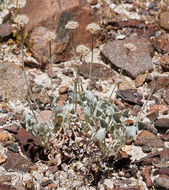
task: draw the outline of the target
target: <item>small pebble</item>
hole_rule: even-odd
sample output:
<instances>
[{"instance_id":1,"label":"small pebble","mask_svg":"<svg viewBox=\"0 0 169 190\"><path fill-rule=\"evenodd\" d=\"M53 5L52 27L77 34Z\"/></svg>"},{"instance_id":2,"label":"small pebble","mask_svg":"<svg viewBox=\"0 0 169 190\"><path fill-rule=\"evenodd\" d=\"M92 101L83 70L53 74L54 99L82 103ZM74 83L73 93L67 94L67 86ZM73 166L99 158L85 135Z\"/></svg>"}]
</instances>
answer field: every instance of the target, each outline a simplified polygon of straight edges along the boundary
<instances>
[{"instance_id":1,"label":"small pebble","mask_svg":"<svg viewBox=\"0 0 169 190\"><path fill-rule=\"evenodd\" d=\"M6 109L2 108L1 111L1 113L8 113L8 111Z\"/></svg>"},{"instance_id":2,"label":"small pebble","mask_svg":"<svg viewBox=\"0 0 169 190\"><path fill-rule=\"evenodd\" d=\"M41 183L41 187L45 187L53 182L52 181L51 179L50 179L46 181Z\"/></svg>"},{"instance_id":3,"label":"small pebble","mask_svg":"<svg viewBox=\"0 0 169 190\"><path fill-rule=\"evenodd\" d=\"M148 153L152 151L152 147L147 145L146 145L142 147L142 151L145 153Z\"/></svg>"},{"instance_id":4,"label":"small pebble","mask_svg":"<svg viewBox=\"0 0 169 190\"><path fill-rule=\"evenodd\" d=\"M16 144L11 144L8 146L8 150L12 151L13 152L18 153L19 151L19 150Z\"/></svg>"}]
</instances>

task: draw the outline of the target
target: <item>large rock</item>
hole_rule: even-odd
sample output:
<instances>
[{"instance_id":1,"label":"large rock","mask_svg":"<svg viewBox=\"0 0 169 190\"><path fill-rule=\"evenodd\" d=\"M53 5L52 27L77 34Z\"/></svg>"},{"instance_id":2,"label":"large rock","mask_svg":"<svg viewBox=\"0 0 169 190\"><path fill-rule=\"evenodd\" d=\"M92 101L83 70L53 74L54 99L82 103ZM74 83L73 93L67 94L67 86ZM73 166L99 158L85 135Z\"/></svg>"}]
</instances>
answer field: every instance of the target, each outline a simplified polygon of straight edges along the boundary
<instances>
[{"instance_id":1,"label":"large rock","mask_svg":"<svg viewBox=\"0 0 169 190\"><path fill-rule=\"evenodd\" d=\"M29 23L26 28L29 33L28 45L33 55L39 62L44 63L48 63L48 42L44 38L44 34L49 31L51 31L57 34L56 38L52 44L52 51L54 62L66 60L72 56L72 50L70 40L70 36L69 32L64 28L68 21L72 20L76 20L79 24L79 28L75 32L75 44L77 45L81 44L90 45L91 43L91 35L87 30L86 32L86 27L89 23L97 21L96 16L93 15L90 8L85 0L68 0L70 1L64 0L27 0L26 6L20 10L20 13L25 14L29 17Z\"/></svg>"},{"instance_id":2,"label":"large rock","mask_svg":"<svg viewBox=\"0 0 169 190\"><path fill-rule=\"evenodd\" d=\"M1 63L0 61L0 95L1 95L3 99L9 99L12 101L18 100L23 101L25 100L26 92L27 94L24 78L23 71L17 66L13 64L5 62L6 63Z\"/></svg>"},{"instance_id":3,"label":"large rock","mask_svg":"<svg viewBox=\"0 0 169 190\"><path fill-rule=\"evenodd\" d=\"M130 43L135 45L136 49L136 50L130 52L130 53L127 59L127 62L124 68L124 72L122 72L133 79L134 79L140 74L153 70L153 66L151 57L150 55L152 50L150 42L146 39L142 37L143 38L133 37L129 37L124 40L116 40L112 42L108 42L103 48L101 52L102 59L108 64L110 64L114 70L118 70L121 69L125 60L127 52L127 50L124 46L125 44Z\"/></svg>"},{"instance_id":4,"label":"large rock","mask_svg":"<svg viewBox=\"0 0 169 190\"><path fill-rule=\"evenodd\" d=\"M165 33L167 34L163 34L159 37L153 39L152 42L153 45L155 49L159 52L163 54L165 54L169 52L169 34Z\"/></svg>"},{"instance_id":5,"label":"large rock","mask_svg":"<svg viewBox=\"0 0 169 190\"><path fill-rule=\"evenodd\" d=\"M164 11L166 12L161 12L160 17L160 26L166 30L168 30L169 32L169 21L168 23L169 19L169 11ZM168 6L169 6L169 5L168 4Z\"/></svg>"}]
</instances>

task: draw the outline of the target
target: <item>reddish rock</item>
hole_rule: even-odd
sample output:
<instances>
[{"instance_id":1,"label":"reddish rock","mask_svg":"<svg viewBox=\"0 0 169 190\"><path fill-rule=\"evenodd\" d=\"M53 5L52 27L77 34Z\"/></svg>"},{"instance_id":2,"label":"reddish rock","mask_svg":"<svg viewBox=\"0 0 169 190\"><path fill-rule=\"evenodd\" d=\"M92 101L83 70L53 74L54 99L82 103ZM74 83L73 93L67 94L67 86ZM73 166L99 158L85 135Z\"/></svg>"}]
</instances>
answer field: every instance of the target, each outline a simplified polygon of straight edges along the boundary
<instances>
[{"instance_id":1,"label":"reddish rock","mask_svg":"<svg viewBox=\"0 0 169 190\"><path fill-rule=\"evenodd\" d=\"M122 90L118 91L117 96L118 97L127 102L131 104L135 104L142 105L141 98L142 100L142 95L136 92L131 89L129 90Z\"/></svg>"},{"instance_id":2,"label":"reddish rock","mask_svg":"<svg viewBox=\"0 0 169 190\"><path fill-rule=\"evenodd\" d=\"M90 6L91 5L93 6L97 4L97 0L93 0L90 2Z\"/></svg>"},{"instance_id":3,"label":"reddish rock","mask_svg":"<svg viewBox=\"0 0 169 190\"><path fill-rule=\"evenodd\" d=\"M101 52L102 59L106 62L106 63L111 65L113 69L117 71L122 68L123 65L126 57L127 51L127 50L124 46L125 44L130 43L134 44L136 48L136 50L135 51L131 51L127 59L127 64L125 65L123 73L128 76L134 79L140 74L153 70L153 66L152 61L150 54L152 50L151 44L150 43L147 39L143 38L134 37L130 37L123 40L116 40L112 42L108 42L103 48Z\"/></svg>"},{"instance_id":4,"label":"reddish rock","mask_svg":"<svg viewBox=\"0 0 169 190\"><path fill-rule=\"evenodd\" d=\"M125 152L121 150L119 150L119 158L117 159L121 160L124 159L128 159L130 156Z\"/></svg>"},{"instance_id":5,"label":"reddish rock","mask_svg":"<svg viewBox=\"0 0 169 190\"><path fill-rule=\"evenodd\" d=\"M158 174L164 174L169 176L169 168L167 167L163 167L159 169Z\"/></svg>"},{"instance_id":6,"label":"reddish rock","mask_svg":"<svg viewBox=\"0 0 169 190\"><path fill-rule=\"evenodd\" d=\"M9 186L5 184L1 184L0 182L0 190L17 190L15 188L11 188L9 184Z\"/></svg>"},{"instance_id":7,"label":"reddish rock","mask_svg":"<svg viewBox=\"0 0 169 190\"><path fill-rule=\"evenodd\" d=\"M146 183L146 184L148 188L152 187L153 184L150 176L151 174L152 166L149 166L145 168L142 173L143 178Z\"/></svg>"},{"instance_id":8,"label":"reddish rock","mask_svg":"<svg viewBox=\"0 0 169 190\"><path fill-rule=\"evenodd\" d=\"M165 135L160 136L160 138L164 141L169 141L169 134Z\"/></svg>"},{"instance_id":9,"label":"reddish rock","mask_svg":"<svg viewBox=\"0 0 169 190\"><path fill-rule=\"evenodd\" d=\"M146 77L146 74L141 74L137 76L134 82L135 82L136 89L137 88L139 88L137 87L142 86L145 81Z\"/></svg>"},{"instance_id":10,"label":"reddish rock","mask_svg":"<svg viewBox=\"0 0 169 190\"><path fill-rule=\"evenodd\" d=\"M133 116L137 116L138 114L141 110L141 106L137 105L134 105L134 106L130 112L130 115Z\"/></svg>"},{"instance_id":11,"label":"reddish rock","mask_svg":"<svg viewBox=\"0 0 169 190\"><path fill-rule=\"evenodd\" d=\"M0 40L3 38L8 36L12 34L13 30L13 28L11 24L7 23L2 25L1 24L0 31Z\"/></svg>"},{"instance_id":12,"label":"reddish rock","mask_svg":"<svg viewBox=\"0 0 169 190\"><path fill-rule=\"evenodd\" d=\"M145 129L156 135L158 132L156 128L155 129L154 124L150 123L146 123L148 124L145 124Z\"/></svg>"},{"instance_id":13,"label":"reddish rock","mask_svg":"<svg viewBox=\"0 0 169 190\"><path fill-rule=\"evenodd\" d=\"M169 30L169 21L168 23L169 19L169 11L164 11L166 12L161 12L160 17L160 26L166 30Z\"/></svg>"},{"instance_id":14,"label":"reddish rock","mask_svg":"<svg viewBox=\"0 0 169 190\"><path fill-rule=\"evenodd\" d=\"M163 89L169 89L169 77L165 76L160 76L157 81L156 85L155 90L156 91ZM153 81L150 83L151 87L151 89L153 85Z\"/></svg>"},{"instance_id":15,"label":"reddish rock","mask_svg":"<svg viewBox=\"0 0 169 190\"><path fill-rule=\"evenodd\" d=\"M16 124L12 124L12 125L4 127L3 129L9 131L7 132L12 133L16 134L19 128L20 127Z\"/></svg>"},{"instance_id":16,"label":"reddish rock","mask_svg":"<svg viewBox=\"0 0 169 190\"><path fill-rule=\"evenodd\" d=\"M33 165L32 162L31 162L22 156L21 157L20 153L15 153L10 151L9 150L6 154L8 158L4 164L3 165L3 166L7 171L13 169L11 170L18 171L29 172L29 167Z\"/></svg>"},{"instance_id":17,"label":"reddish rock","mask_svg":"<svg viewBox=\"0 0 169 190\"><path fill-rule=\"evenodd\" d=\"M66 94L68 92L69 88L68 86L61 86L59 89L59 94Z\"/></svg>"},{"instance_id":18,"label":"reddish rock","mask_svg":"<svg viewBox=\"0 0 169 190\"><path fill-rule=\"evenodd\" d=\"M148 118L150 118L148 119L152 122L156 120L158 116L158 111L154 111L145 116Z\"/></svg>"},{"instance_id":19,"label":"reddish rock","mask_svg":"<svg viewBox=\"0 0 169 190\"><path fill-rule=\"evenodd\" d=\"M11 101L16 100L20 100L21 102L25 100L26 91L24 77L23 72L21 68L13 64L6 62L4 64L0 64L0 92L3 92L7 94L8 98Z\"/></svg>"},{"instance_id":20,"label":"reddish rock","mask_svg":"<svg viewBox=\"0 0 169 190\"><path fill-rule=\"evenodd\" d=\"M164 93L163 98L166 104L167 103L169 106L169 89L167 89Z\"/></svg>"},{"instance_id":21,"label":"reddish rock","mask_svg":"<svg viewBox=\"0 0 169 190\"><path fill-rule=\"evenodd\" d=\"M144 166L147 165L152 165L152 164L156 166L157 164L161 164L163 161L163 165L166 165L168 160L169 160L169 148L165 148L161 151L158 151L152 154L147 155L149 156L144 157L134 163L139 164L143 164Z\"/></svg>"},{"instance_id":22,"label":"reddish rock","mask_svg":"<svg viewBox=\"0 0 169 190\"><path fill-rule=\"evenodd\" d=\"M56 189L58 188L58 184L52 183L47 186L49 190Z\"/></svg>"},{"instance_id":23,"label":"reddish rock","mask_svg":"<svg viewBox=\"0 0 169 190\"><path fill-rule=\"evenodd\" d=\"M86 27L89 23L93 22L97 22L97 19L92 12L88 4L85 0L54 0L56 1L50 0L29 0L24 8L20 9L20 13L26 14L29 18L29 23L26 28L29 33L28 45L34 57L36 57L39 62L43 63L47 63L48 57L49 57L48 52L48 42L44 38L44 34L49 31L56 33L57 37L52 43L52 51L54 62L59 61L67 60L71 56L73 56L72 51L70 40L70 36L69 31L65 30L65 26L69 20L74 20L78 21L79 25L78 29L75 32L75 45L83 44L87 45L91 44L91 35L87 30L86 32Z\"/></svg>"},{"instance_id":24,"label":"reddish rock","mask_svg":"<svg viewBox=\"0 0 169 190\"><path fill-rule=\"evenodd\" d=\"M6 119L4 118L0 118L0 126L2 126L6 123Z\"/></svg>"},{"instance_id":25,"label":"reddish rock","mask_svg":"<svg viewBox=\"0 0 169 190\"><path fill-rule=\"evenodd\" d=\"M155 122L155 126L159 131L161 129L167 131L169 128L169 119L167 118L160 118L156 120Z\"/></svg>"},{"instance_id":26,"label":"reddish rock","mask_svg":"<svg viewBox=\"0 0 169 190\"><path fill-rule=\"evenodd\" d=\"M41 160L48 160L47 157L47 155L45 153L44 147L39 146L37 142L35 137L32 136L29 132L22 128L18 132L18 134L14 135L17 140L19 141L21 148L21 150L23 153L24 154L34 162L35 162L40 159Z\"/></svg>"},{"instance_id":27,"label":"reddish rock","mask_svg":"<svg viewBox=\"0 0 169 190\"><path fill-rule=\"evenodd\" d=\"M93 68L92 74L92 78L98 80L100 79L105 80L109 78L113 77L113 73L111 69L101 64L95 63L93 65L94 70ZM79 71L80 75L82 75L85 79L89 77L89 74L90 64L86 63L84 63L79 66Z\"/></svg>"},{"instance_id":28,"label":"reddish rock","mask_svg":"<svg viewBox=\"0 0 169 190\"><path fill-rule=\"evenodd\" d=\"M162 148L164 146L164 142L162 140L152 133L146 130L143 130L138 136L134 144L138 146L148 145L149 146L153 147Z\"/></svg>"},{"instance_id":29,"label":"reddish rock","mask_svg":"<svg viewBox=\"0 0 169 190\"><path fill-rule=\"evenodd\" d=\"M161 36L154 39L153 38L152 44L153 42L153 45L157 51L163 54L168 53L169 51L169 34L165 34L161 35Z\"/></svg>"},{"instance_id":30,"label":"reddish rock","mask_svg":"<svg viewBox=\"0 0 169 190\"><path fill-rule=\"evenodd\" d=\"M153 183L156 189L159 190L168 190L169 188L169 176L162 174L164 175L161 175L155 178Z\"/></svg>"},{"instance_id":31,"label":"reddish rock","mask_svg":"<svg viewBox=\"0 0 169 190\"><path fill-rule=\"evenodd\" d=\"M163 55L160 60L160 65L163 69L165 71L169 71L169 55Z\"/></svg>"}]
</instances>

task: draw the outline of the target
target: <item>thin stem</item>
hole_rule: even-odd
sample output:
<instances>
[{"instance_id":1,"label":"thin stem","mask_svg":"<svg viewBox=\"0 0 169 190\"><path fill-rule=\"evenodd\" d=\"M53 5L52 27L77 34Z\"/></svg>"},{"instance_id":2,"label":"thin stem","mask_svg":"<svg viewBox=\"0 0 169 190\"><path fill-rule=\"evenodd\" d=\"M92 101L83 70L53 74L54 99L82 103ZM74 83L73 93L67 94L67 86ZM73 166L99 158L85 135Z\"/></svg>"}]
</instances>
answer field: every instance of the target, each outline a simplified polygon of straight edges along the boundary
<instances>
[{"instance_id":1,"label":"thin stem","mask_svg":"<svg viewBox=\"0 0 169 190\"><path fill-rule=\"evenodd\" d=\"M127 58L130 52L131 51L127 51L127 55L126 56L123 64L119 74L118 77L119 80L121 76L127 62ZM111 100L112 94L113 94L115 89L117 86L119 81L117 82L116 82L112 91L109 97L109 100ZM117 94L117 90L115 96L116 99ZM115 100L112 101L115 102Z\"/></svg>"},{"instance_id":2,"label":"thin stem","mask_svg":"<svg viewBox=\"0 0 169 190\"><path fill-rule=\"evenodd\" d=\"M53 79L52 81L53 74L53 67L52 66L53 62L51 52L51 41L49 41L49 50L50 64L50 73L51 87L52 93L52 97L54 97L53 90Z\"/></svg>"},{"instance_id":3,"label":"thin stem","mask_svg":"<svg viewBox=\"0 0 169 190\"><path fill-rule=\"evenodd\" d=\"M72 39L71 37L72 43L72 47L74 56L74 60L76 60L76 54L74 42L74 31L73 30L71 31L72 35Z\"/></svg>"},{"instance_id":4,"label":"thin stem","mask_svg":"<svg viewBox=\"0 0 169 190\"><path fill-rule=\"evenodd\" d=\"M41 113L40 114L40 110L36 102L29 86L27 77L26 73L25 64L24 66L24 61L23 46L23 29L21 26L21 50L22 64L23 69L24 73L24 77L28 92L29 92L30 96L31 96L34 103L39 113L41 118L42 118L45 123L46 123L46 122L43 117ZM33 109L31 109L32 112L35 118L37 123L38 123L38 120L35 113L34 113ZM29 101L30 103L30 99L29 97ZM31 106L29 107L32 108Z\"/></svg>"},{"instance_id":5,"label":"thin stem","mask_svg":"<svg viewBox=\"0 0 169 190\"><path fill-rule=\"evenodd\" d=\"M94 44L93 46L94 38L94 34L92 34L92 53L90 66L89 75L89 90L90 92L91 80L92 73L93 59L93 53L94 55L93 50L93 48Z\"/></svg>"},{"instance_id":6,"label":"thin stem","mask_svg":"<svg viewBox=\"0 0 169 190\"><path fill-rule=\"evenodd\" d=\"M19 15L18 14L18 0L16 0L16 15L15 16Z\"/></svg>"},{"instance_id":7,"label":"thin stem","mask_svg":"<svg viewBox=\"0 0 169 190\"><path fill-rule=\"evenodd\" d=\"M77 110L77 81L75 81L75 114Z\"/></svg>"},{"instance_id":8,"label":"thin stem","mask_svg":"<svg viewBox=\"0 0 169 190\"><path fill-rule=\"evenodd\" d=\"M23 69L24 73L24 77L27 88L30 94L30 90L28 82L25 68L24 61L23 46L23 30L21 27L21 50L22 64ZM38 123L38 120L34 111L31 105L31 101L30 100L29 95L27 95L28 99L28 103L35 118L37 123Z\"/></svg>"},{"instance_id":9,"label":"thin stem","mask_svg":"<svg viewBox=\"0 0 169 190\"><path fill-rule=\"evenodd\" d=\"M140 119L141 115L147 104L154 92L155 87L157 82L157 80L154 80L154 83L150 94L148 98L142 107L141 110L138 115L135 123L134 126L137 126Z\"/></svg>"},{"instance_id":10,"label":"thin stem","mask_svg":"<svg viewBox=\"0 0 169 190\"><path fill-rule=\"evenodd\" d=\"M77 66L77 73L78 85L78 91L79 95L81 90L80 89L80 77L79 70L79 66Z\"/></svg>"}]
</instances>

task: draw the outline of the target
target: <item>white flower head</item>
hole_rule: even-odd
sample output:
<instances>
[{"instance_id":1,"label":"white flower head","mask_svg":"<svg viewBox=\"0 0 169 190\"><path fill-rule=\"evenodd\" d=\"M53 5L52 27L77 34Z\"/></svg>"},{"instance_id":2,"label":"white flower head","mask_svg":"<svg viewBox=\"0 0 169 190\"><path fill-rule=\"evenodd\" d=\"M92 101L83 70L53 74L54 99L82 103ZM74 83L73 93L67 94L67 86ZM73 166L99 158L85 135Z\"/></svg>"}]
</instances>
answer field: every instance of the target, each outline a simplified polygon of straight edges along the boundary
<instances>
[{"instance_id":1,"label":"white flower head","mask_svg":"<svg viewBox=\"0 0 169 190\"><path fill-rule=\"evenodd\" d=\"M91 23L87 25L86 30L88 30L93 34L95 34L100 30L100 26L96 23Z\"/></svg>"},{"instance_id":2,"label":"white flower head","mask_svg":"<svg viewBox=\"0 0 169 190\"><path fill-rule=\"evenodd\" d=\"M124 47L127 48L128 51L132 51L136 50L136 48L134 44L130 43L128 43L124 44Z\"/></svg>"},{"instance_id":3,"label":"white flower head","mask_svg":"<svg viewBox=\"0 0 169 190\"><path fill-rule=\"evenodd\" d=\"M26 0L18 0L18 7L21 8L25 6L26 4Z\"/></svg>"},{"instance_id":4,"label":"white flower head","mask_svg":"<svg viewBox=\"0 0 169 190\"><path fill-rule=\"evenodd\" d=\"M50 41L55 39L56 38L56 34L53 32L50 31L46 33L44 37L45 37L46 40Z\"/></svg>"},{"instance_id":5,"label":"white flower head","mask_svg":"<svg viewBox=\"0 0 169 190\"><path fill-rule=\"evenodd\" d=\"M14 20L17 25L21 27L24 27L28 24L29 20L27 16L25 15L19 15L14 19L16 20Z\"/></svg>"},{"instance_id":6,"label":"white flower head","mask_svg":"<svg viewBox=\"0 0 169 190\"><path fill-rule=\"evenodd\" d=\"M74 29L78 28L79 25L77 21L70 21L66 24L65 28L71 30L76 30Z\"/></svg>"},{"instance_id":7,"label":"white flower head","mask_svg":"<svg viewBox=\"0 0 169 190\"><path fill-rule=\"evenodd\" d=\"M79 45L78 47L77 45L76 52L84 56L87 55L90 50L87 46L83 45Z\"/></svg>"}]
</instances>

